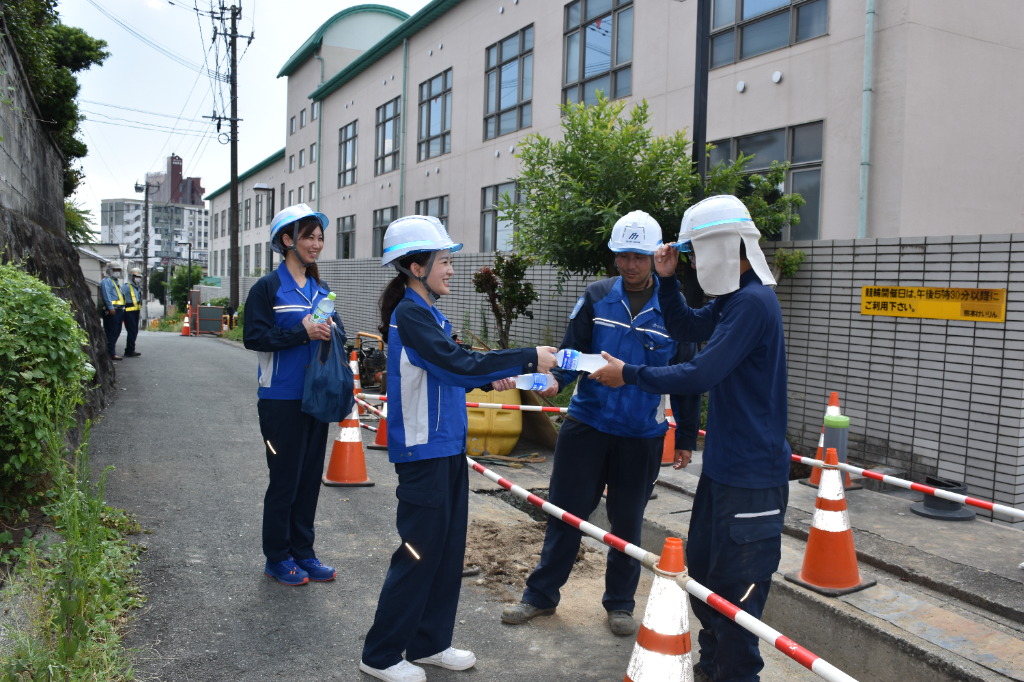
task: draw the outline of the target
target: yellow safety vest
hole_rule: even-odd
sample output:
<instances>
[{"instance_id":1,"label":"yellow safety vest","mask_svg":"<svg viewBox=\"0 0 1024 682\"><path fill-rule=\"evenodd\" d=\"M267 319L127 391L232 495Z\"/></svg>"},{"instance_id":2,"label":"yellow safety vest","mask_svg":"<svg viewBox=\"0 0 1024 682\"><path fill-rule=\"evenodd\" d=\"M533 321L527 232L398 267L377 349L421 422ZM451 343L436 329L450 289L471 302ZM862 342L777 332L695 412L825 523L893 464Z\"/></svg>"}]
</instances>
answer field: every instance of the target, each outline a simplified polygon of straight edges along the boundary
<instances>
[{"instance_id":1,"label":"yellow safety vest","mask_svg":"<svg viewBox=\"0 0 1024 682\"><path fill-rule=\"evenodd\" d=\"M126 312L138 311L142 308L136 296L135 292L135 288L133 284L129 282L128 284L129 292L132 301L132 305L125 308Z\"/></svg>"},{"instance_id":2,"label":"yellow safety vest","mask_svg":"<svg viewBox=\"0 0 1024 682\"><path fill-rule=\"evenodd\" d=\"M121 285L117 283L113 278L107 278L114 282L115 291L116 290L119 297L112 303L116 306L124 306L125 302Z\"/></svg>"}]
</instances>

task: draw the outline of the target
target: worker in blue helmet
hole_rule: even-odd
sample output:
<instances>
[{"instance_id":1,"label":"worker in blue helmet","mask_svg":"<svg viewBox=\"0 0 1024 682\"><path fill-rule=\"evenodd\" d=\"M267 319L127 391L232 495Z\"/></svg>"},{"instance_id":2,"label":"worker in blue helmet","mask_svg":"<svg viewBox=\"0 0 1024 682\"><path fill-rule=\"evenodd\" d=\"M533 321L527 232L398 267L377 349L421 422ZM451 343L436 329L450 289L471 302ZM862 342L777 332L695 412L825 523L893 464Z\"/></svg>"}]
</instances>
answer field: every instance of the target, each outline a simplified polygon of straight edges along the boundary
<instances>
[{"instance_id":1,"label":"worker in blue helmet","mask_svg":"<svg viewBox=\"0 0 1024 682\"><path fill-rule=\"evenodd\" d=\"M453 253L460 249L436 217L408 216L392 222L384 235L382 264L398 271L380 296L381 334L388 344L388 455L398 475L396 524L400 541L393 554L380 596L373 624L366 637L358 669L386 682L423 682L427 676L419 664L463 671L476 665L474 653L451 647L464 561L468 514L467 432L466 391L475 388L505 390L515 386L510 377L524 373L545 372L554 365L554 348L544 347L497 350L484 354L462 348L451 337L452 326L434 303L449 292Z\"/></svg>"},{"instance_id":2,"label":"worker in blue helmet","mask_svg":"<svg viewBox=\"0 0 1024 682\"><path fill-rule=\"evenodd\" d=\"M324 229L329 223L327 217L300 203L283 210L274 217L270 233L271 249L285 257L277 268L258 280L249 291L244 310L244 346L258 353L258 413L270 476L263 509L263 550L266 557L265 573L286 585L301 585L311 581L328 581L336 577L335 569L321 563L313 550L315 516L328 438L328 425L301 411L305 372L311 355L310 342L331 339L330 324L345 330L336 311L328 323L316 324L310 315L330 292L319 276L316 260L324 246Z\"/></svg>"}]
</instances>

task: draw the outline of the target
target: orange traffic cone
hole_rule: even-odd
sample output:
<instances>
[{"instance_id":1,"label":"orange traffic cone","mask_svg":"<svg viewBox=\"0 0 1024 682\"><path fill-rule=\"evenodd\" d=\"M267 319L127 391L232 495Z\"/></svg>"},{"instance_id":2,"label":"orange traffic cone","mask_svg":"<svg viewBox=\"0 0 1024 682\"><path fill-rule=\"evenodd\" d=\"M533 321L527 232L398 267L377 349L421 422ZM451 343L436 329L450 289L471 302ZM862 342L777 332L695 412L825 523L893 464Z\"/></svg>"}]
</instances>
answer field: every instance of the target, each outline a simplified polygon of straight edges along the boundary
<instances>
[{"instance_id":1,"label":"orange traffic cone","mask_svg":"<svg viewBox=\"0 0 1024 682\"><path fill-rule=\"evenodd\" d=\"M387 413L387 402L381 405L381 417L374 442L366 447L379 450L387 450L387 421L386 417Z\"/></svg>"},{"instance_id":2,"label":"orange traffic cone","mask_svg":"<svg viewBox=\"0 0 1024 682\"><path fill-rule=\"evenodd\" d=\"M672 411L670 398L666 395L663 399L665 400L665 417L669 424L669 428L664 437L663 450L661 466L669 466L674 463L675 455L675 424Z\"/></svg>"},{"instance_id":3,"label":"orange traffic cone","mask_svg":"<svg viewBox=\"0 0 1024 682\"><path fill-rule=\"evenodd\" d=\"M825 596L839 596L860 590L876 584L875 579L862 580L859 574L853 537L841 474L837 468L838 456L835 448L828 448L825 457L825 466L822 473L802 568L798 573L787 573L784 578Z\"/></svg>"},{"instance_id":4,"label":"orange traffic cone","mask_svg":"<svg viewBox=\"0 0 1024 682\"><path fill-rule=\"evenodd\" d=\"M340 487L374 486L373 482L368 479L360 431L360 426L356 408L354 404L352 411L339 425L338 433L334 442L327 472L323 477L322 481L325 486Z\"/></svg>"},{"instance_id":5,"label":"orange traffic cone","mask_svg":"<svg viewBox=\"0 0 1024 682\"><path fill-rule=\"evenodd\" d=\"M357 352L353 350L350 356L350 370L352 371L354 378L354 386L353 390L355 395L357 396L362 393L360 376L358 362ZM358 415L361 417L366 414L365 408L357 403Z\"/></svg>"},{"instance_id":6,"label":"orange traffic cone","mask_svg":"<svg viewBox=\"0 0 1024 682\"><path fill-rule=\"evenodd\" d=\"M186 314L184 318L183 323L181 334L183 336L190 336L190 322L189 322L191 314L190 313L190 307L187 307Z\"/></svg>"},{"instance_id":7,"label":"orange traffic cone","mask_svg":"<svg viewBox=\"0 0 1024 682\"><path fill-rule=\"evenodd\" d=\"M841 415L838 394L837 392L831 392L826 414L836 416ZM821 472L821 468L817 467L813 467L810 478L802 482L813 487L817 487L820 482ZM823 451L825 427L823 423L815 458L818 462L823 460L824 450ZM849 474L847 474L846 486L850 485Z\"/></svg>"},{"instance_id":8,"label":"orange traffic cone","mask_svg":"<svg viewBox=\"0 0 1024 682\"><path fill-rule=\"evenodd\" d=\"M678 538L666 538L653 583L650 591L644 616L625 677L623 682L662 682L666 680L693 681L688 595L671 576L667 577L661 573L677 575L685 571L682 541Z\"/></svg>"}]
</instances>

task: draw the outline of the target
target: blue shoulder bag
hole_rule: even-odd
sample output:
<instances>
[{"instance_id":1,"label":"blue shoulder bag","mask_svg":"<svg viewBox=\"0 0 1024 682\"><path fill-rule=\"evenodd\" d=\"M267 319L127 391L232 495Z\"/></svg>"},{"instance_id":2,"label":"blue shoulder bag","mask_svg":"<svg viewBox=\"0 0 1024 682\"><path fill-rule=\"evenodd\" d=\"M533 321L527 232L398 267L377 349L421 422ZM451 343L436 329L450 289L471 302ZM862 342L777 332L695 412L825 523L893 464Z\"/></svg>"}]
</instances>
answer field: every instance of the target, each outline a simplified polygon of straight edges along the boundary
<instances>
[{"instance_id":1,"label":"blue shoulder bag","mask_svg":"<svg viewBox=\"0 0 1024 682\"><path fill-rule=\"evenodd\" d=\"M301 411L324 423L339 422L346 418L351 411L355 400L353 392L354 382L353 374L345 359L342 333L337 326L331 325L332 335L330 340L314 342L314 346L311 350L311 361L306 370Z\"/></svg>"}]
</instances>

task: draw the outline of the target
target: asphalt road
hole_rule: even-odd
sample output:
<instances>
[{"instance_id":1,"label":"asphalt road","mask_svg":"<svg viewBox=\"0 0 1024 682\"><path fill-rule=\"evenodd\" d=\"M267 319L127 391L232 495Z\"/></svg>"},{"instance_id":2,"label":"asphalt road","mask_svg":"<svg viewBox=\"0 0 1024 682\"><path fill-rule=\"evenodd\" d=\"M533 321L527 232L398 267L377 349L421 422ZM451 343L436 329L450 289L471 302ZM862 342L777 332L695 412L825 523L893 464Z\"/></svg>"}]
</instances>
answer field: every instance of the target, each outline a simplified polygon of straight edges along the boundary
<instances>
[{"instance_id":1,"label":"asphalt road","mask_svg":"<svg viewBox=\"0 0 1024 682\"><path fill-rule=\"evenodd\" d=\"M267 473L256 412L256 356L236 344L213 338L186 338L168 333L140 332L137 348L144 355L119 362L117 397L92 430L91 451L94 474L113 464L107 487L108 503L130 510L152 534L135 537L148 548L141 566L147 603L128 630L126 645L136 651L140 679L179 680L370 680L356 666L390 556L398 541L394 527L396 477L383 452L367 451L367 466L375 488L322 488L317 518L317 554L339 570L337 581L295 588L283 586L263 575L260 528ZM608 633L600 601L603 579L570 580L558 615L520 628L503 625L497 619L503 605L492 591L465 581L453 645L475 651L480 662L474 670L458 673L428 667L429 680L622 680L633 644L630 638L617 638ZM641 617L650 583L646 573L638 597L637 618Z\"/></svg>"}]
</instances>

